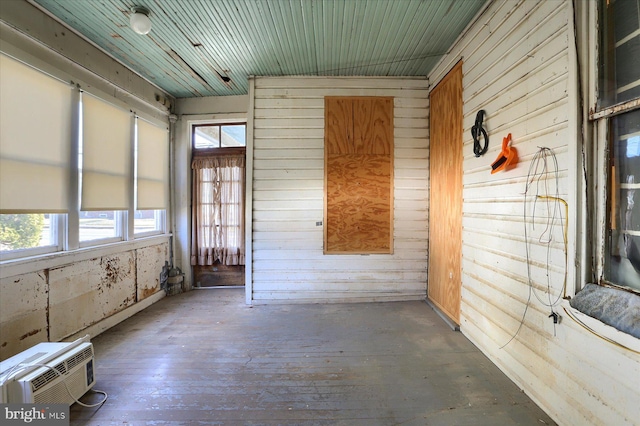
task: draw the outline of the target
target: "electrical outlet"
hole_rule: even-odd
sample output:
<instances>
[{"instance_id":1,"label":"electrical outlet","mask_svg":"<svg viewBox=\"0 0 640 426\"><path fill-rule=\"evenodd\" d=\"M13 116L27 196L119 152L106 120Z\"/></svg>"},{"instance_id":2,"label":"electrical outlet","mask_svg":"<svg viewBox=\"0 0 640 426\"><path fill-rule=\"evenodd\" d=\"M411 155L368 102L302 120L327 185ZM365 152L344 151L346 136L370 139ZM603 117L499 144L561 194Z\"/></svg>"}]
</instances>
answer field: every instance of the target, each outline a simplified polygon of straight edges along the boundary
<instances>
[{"instance_id":1,"label":"electrical outlet","mask_svg":"<svg viewBox=\"0 0 640 426\"><path fill-rule=\"evenodd\" d=\"M316 221L316 226L322 226L323 222L321 221Z\"/></svg>"}]
</instances>

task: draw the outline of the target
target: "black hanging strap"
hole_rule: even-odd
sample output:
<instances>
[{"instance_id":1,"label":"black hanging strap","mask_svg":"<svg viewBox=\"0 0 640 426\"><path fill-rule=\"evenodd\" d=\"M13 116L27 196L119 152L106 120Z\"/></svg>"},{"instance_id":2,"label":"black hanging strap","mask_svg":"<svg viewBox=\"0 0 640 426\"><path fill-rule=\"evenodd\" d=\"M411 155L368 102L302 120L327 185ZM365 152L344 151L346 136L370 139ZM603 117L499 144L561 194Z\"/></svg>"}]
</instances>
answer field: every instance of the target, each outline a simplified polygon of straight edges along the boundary
<instances>
[{"instance_id":1,"label":"black hanging strap","mask_svg":"<svg viewBox=\"0 0 640 426\"><path fill-rule=\"evenodd\" d=\"M482 126L483 119L485 114L484 110L479 110L477 114L474 126L472 126L471 131L474 143L474 147L473 150L476 157L479 157L487 152L489 140L488 136L485 130ZM480 142L480 138L481 134L484 138L484 146L481 146Z\"/></svg>"}]
</instances>

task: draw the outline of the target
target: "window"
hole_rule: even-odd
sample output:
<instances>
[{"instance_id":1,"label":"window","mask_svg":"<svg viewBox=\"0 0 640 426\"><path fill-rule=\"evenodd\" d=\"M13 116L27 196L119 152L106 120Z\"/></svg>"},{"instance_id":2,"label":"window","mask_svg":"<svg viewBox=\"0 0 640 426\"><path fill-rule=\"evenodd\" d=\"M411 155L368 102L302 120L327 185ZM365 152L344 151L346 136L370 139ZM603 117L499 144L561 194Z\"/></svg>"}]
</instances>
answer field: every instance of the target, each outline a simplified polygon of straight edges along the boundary
<instances>
[{"instance_id":1,"label":"window","mask_svg":"<svg viewBox=\"0 0 640 426\"><path fill-rule=\"evenodd\" d=\"M79 241L82 246L92 245L83 243L100 241L104 242L123 239L123 212L113 211L81 211L79 215Z\"/></svg>"},{"instance_id":2,"label":"window","mask_svg":"<svg viewBox=\"0 0 640 426\"><path fill-rule=\"evenodd\" d=\"M169 135L168 125L144 121L125 106L116 104L82 91L77 85L59 80L7 55L0 53L0 149L0 260L5 261L166 233L166 212L169 196Z\"/></svg>"},{"instance_id":3,"label":"window","mask_svg":"<svg viewBox=\"0 0 640 426\"><path fill-rule=\"evenodd\" d=\"M134 233L136 237L138 237L163 233L165 228L166 210L162 209L158 209L154 210L136 210L134 213Z\"/></svg>"},{"instance_id":4,"label":"window","mask_svg":"<svg viewBox=\"0 0 640 426\"><path fill-rule=\"evenodd\" d=\"M168 128L164 126L158 126L137 117L135 124L136 128L135 153L135 200L136 210L134 214L134 235L138 237L163 233L166 227L166 209L169 203L169 151Z\"/></svg>"},{"instance_id":5,"label":"window","mask_svg":"<svg viewBox=\"0 0 640 426\"><path fill-rule=\"evenodd\" d=\"M61 232L59 231L64 229L64 223L59 223L64 221L65 215L47 214L33 213L35 214L0 214L0 252L2 255L2 259L7 259L32 255L36 255L62 250Z\"/></svg>"},{"instance_id":6,"label":"window","mask_svg":"<svg viewBox=\"0 0 640 426\"><path fill-rule=\"evenodd\" d=\"M74 94L72 87L68 84L32 68L13 58L0 54L0 124L0 215L0 255L3 260L58 251L62 249L61 239L65 214L69 211L70 148Z\"/></svg>"},{"instance_id":7,"label":"window","mask_svg":"<svg viewBox=\"0 0 640 426\"><path fill-rule=\"evenodd\" d=\"M193 136L192 138L194 150L214 148L246 147L246 124L206 124L193 126Z\"/></svg>"},{"instance_id":8,"label":"window","mask_svg":"<svg viewBox=\"0 0 640 426\"><path fill-rule=\"evenodd\" d=\"M606 256L603 278L609 283L631 288L640 291L640 109L611 118L610 124L609 161L609 179L610 191L607 210L609 214L606 244Z\"/></svg>"},{"instance_id":9,"label":"window","mask_svg":"<svg viewBox=\"0 0 640 426\"><path fill-rule=\"evenodd\" d=\"M640 93L640 68L637 64L640 53L640 5L637 1L601 0L599 13L600 25L600 56L598 70L599 91L597 104L600 112L605 114L595 115L596 126L604 128L600 133L600 148L606 159L607 186L605 215L606 221L603 267L601 278L606 283L640 292L640 190L640 124L640 109L636 109ZM607 108L616 107L615 112L607 113Z\"/></svg>"}]
</instances>

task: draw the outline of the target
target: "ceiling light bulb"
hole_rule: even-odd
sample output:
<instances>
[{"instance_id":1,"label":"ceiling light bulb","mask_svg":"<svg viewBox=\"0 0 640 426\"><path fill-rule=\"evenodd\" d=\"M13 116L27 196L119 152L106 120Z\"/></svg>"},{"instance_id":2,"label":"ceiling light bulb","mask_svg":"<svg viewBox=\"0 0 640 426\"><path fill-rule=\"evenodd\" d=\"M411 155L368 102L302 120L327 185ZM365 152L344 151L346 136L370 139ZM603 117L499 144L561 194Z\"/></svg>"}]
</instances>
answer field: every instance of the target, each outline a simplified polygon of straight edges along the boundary
<instances>
[{"instance_id":1,"label":"ceiling light bulb","mask_svg":"<svg viewBox=\"0 0 640 426\"><path fill-rule=\"evenodd\" d=\"M144 35L150 32L152 24L148 16L150 11L145 8L141 7L134 7L130 16L130 23L131 27L135 32L139 34Z\"/></svg>"}]
</instances>

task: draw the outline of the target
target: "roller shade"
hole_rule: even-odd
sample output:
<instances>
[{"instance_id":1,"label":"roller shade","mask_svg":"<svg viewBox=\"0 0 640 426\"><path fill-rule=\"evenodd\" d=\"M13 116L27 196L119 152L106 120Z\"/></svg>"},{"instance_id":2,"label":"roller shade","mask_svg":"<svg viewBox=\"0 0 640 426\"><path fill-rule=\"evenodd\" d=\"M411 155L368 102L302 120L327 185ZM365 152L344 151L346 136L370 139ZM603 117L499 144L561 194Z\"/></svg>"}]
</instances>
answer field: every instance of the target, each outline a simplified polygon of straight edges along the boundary
<instances>
[{"instance_id":1,"label":"roller shade","mask_svg":"<svg viewBox=\"0 0 640 426\"><path fill-rule=\"evenodd\" d=\"M169 159L169 134L167 129L156 126L138 118L137 123L138 136L137 159L137 210L145 210L166 209L168 205Z\"/></svg>"},{"instance_id":2,"label":"roller shade","mask_svg":"<svg viewBox=\"0 0 640 426\"><path fill-rule=\"evenodd\" d=\"M68 213L69 195L69 176L73 91L71 86L53 78L4 55L0 56L0 213Z\"/></svg>"},{"instance_id":3,"label":"roller shade","mask_svg":"<svg viewBox=\"0 0 640 426\"><path fill-rule=\"evenodd\" d=\"M82 99L83 107L82 185L81 198L81 210L85 211L122 210L127 210L129 206L129 199L132 151L131 132L133 114L87 94L83 93Z\"/></svg>"}]
</instances>

